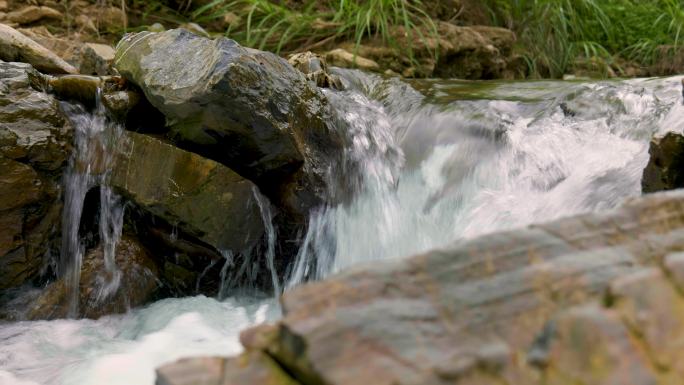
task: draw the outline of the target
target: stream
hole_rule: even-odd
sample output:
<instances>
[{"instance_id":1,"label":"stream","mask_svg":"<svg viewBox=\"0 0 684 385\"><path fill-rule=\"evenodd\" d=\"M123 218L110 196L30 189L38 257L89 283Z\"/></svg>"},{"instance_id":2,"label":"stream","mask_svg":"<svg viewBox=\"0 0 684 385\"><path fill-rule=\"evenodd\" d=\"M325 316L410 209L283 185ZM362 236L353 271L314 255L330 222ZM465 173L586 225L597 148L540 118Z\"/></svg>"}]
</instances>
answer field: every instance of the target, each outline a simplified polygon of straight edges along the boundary
<instances>
[{"instance_id":1,"label":"stream","mask_svg":"<svg viewBox=\"0 0 684 385\"><path fill-rule=\"evenodd\" d=\"M348 87L346 91L324 91L350 127L351 144L344 155L362 167L344 182L355 192L350 202L312 212L308 233L303 236L303 244L283 286L286 291L310 279L321 279L348 267L383 259L405 257L480 235L586 212L608 210L641 193L641 174L648 160L648 146L651 136L684 129L684 109L679 78L598 81L476 82L452 80L426 80L404 81L347 70L338 70ZM66 385L153 385L155 367L185 356L230 355L240 353L239 332L250 326L280 317L280 308L270 293L231 295L221 300L202 296L164 299L122 315L109 315L96 320L25 321L0 324L0 384L17 385L53 384ZM102 188L104 217L99 230L114 243L120 234L120 207L107 188ZM82 254L77 238L65 239L65 246ZM85 194L75 181L70 194ZM86 125L97 125L96 119L82 119Z\"/></svg>"}]
</instances>

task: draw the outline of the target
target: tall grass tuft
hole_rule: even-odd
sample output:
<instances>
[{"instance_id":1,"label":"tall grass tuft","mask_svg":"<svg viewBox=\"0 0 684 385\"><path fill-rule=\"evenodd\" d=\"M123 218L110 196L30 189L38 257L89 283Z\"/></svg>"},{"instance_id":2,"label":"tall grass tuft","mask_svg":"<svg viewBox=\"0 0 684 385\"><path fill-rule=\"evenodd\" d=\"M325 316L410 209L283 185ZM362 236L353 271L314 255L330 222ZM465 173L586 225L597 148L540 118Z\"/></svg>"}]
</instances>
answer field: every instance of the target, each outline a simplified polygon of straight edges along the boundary
<instances>
[{"instance_id":1,"label":"tall grass tuft","mask_svg":"<svg viewBox=\"0 0 684 385\"><path fill-rule=\"evenodd\" d=\"M517 31L521 47L534 77L558 77L572 70L572 66L579 61L592 60L617 67L615 59L619 57L649 66L662 58L663 52L674 52L682 45L684 22L684 0L485 0L494 23ZM662 46L670 46L670 50L663 50Z\"/></svg>"}]
</instances>

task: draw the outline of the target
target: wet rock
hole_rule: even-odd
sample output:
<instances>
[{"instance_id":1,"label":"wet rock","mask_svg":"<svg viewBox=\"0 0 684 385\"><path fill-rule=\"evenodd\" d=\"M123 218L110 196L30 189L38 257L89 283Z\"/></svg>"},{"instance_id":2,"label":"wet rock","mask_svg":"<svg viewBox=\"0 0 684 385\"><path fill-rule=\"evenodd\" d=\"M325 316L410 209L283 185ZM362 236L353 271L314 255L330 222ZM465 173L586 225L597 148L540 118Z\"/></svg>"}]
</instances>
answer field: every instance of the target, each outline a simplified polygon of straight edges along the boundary
<instances>
[{"instance_id":1,"label":"wet rock","mask_svg":"<svg viewBox=\"0 0 684 385\"><path fill-rule=\"evenodd\" d=\"M221 164L183 150L150 136L128 132L120 144L111 178L111 186L146 211L176 226L181 231L193 236L218 250L232 250L236 252L248 249L258 241L264 232L263 223L255 197L258 192L253 184Z\"/></svg>"},{"instance_id":2,"label":"wet rock","mask_svg":"<svg viewBox=\"0 0 684 385\"><path fill-rule=\"evenodd\" d=\"M32 88L29 76L34 71L30 65L23 63L0 63L0 289L19 285L36 276L43 263L43 257L56 247L55 242L59 232L61 202L59 198L61 171L69 155L71 139L70 126L60 112L57 100L52 96Z\"/></svg>"},{"instance_id":3,"label":"wet rock","mask_svg":"<svg viewBox=\"0 0 684 385\"><path fill-rule=\"evenodd\" d=\"M9 13L5 16L5 20L11 23L18 24L20 25L33 23L46 18L58 20L62 20L65 16L62 13L52 8L44 6L29 6Z\"/></svg>"},{"instance_id":4,"label":"wet rock","mask_svg":"<svg viewBox=\"0 0 684 385\"><path fill-rule=\"evenodd\" d=\"M111 65L114 59L115 51L111 46L103 44L91 43L87 43L83 45L81 53L80 68L79 67L81 73L91 75L100 75L100 76L113 74L111 70Z\"/></svg>"},{"instance_id":5,"label":"wet rock","mask_svg":"<svg viewBox=\"0 0 684 385\"><path fill-rule=\"evenodd\" d=\"M89 318L98 318L104 315L125 312L131 308L142 305L153 299L158 286L158 269L150 254L135 238L125 236L117 243L115 260L118 271L111 273L105 269L103 252L102 248L93 249L84 257L81 273L79 288L79 316ZM69 313L69 292L65 281L60 279L47 287L32 306L28 314L28 319L45 319L66 318Z\"/></svg>"},{"instance_id":6,"label":"wet rock","mask_svg":"<svg viewBox=\"0 0 684 385\"><path fill-rule=\"evenodd\" d=\"M102 100L103 104L113 115L121 120L125 119L130 111L140 103L142 96L137 92L130 90L125 91L119 91L109 92L102 95Z\"/></svg>"},{"instance_id":7,"label":"wet rock","mask_svg":"<svg viewBox=\"0 0 684 385\"><path fill-rule=\"evenodd\" d=\"M326 53L325 56L326 60L332 65L347 68L357 68L369 71L376 71L380 69L380 66L375 61L354 54L346 50L338 48Z\"/></svg>"},{"instance_id":8,"label":"wet rock","mask_svg":"<svg viewBox=\"0 0 684 385\"><path fill-rule=\"evenodd\" d=\"M235 42L224 38L211 40L197 36L183 30L172 30L161 33L141 33L128 36L118 44L115 66L124 77L141 88L150 102L166 116L171 138L181 146L226 165L257 184L278 206L294 211L302 207L310 207L312 202L321 202L326 196L325 172L341 152L342 142L333 125L335 120L327 99L298 72L283 59L273 54L242 47ZM281 190L291 187L306 196L293 203L283 202Z\"/></svg>"},{"instance_id":9,"label":"wet rock","mask_svg":"<svg viewBox=\"0 0 684 385\"><path fill-rule=\"evenodd\" d=\"M331 88L340 90L344 88L340 78L334 75L329 74L325 59L319 55L307 51L305 52L292 55L288 58L288 62L295 68L306 75L307 79L315 83L318 87Z\"/></svg>"},{"instance_id":10,"label":"wet rock","mask_svg":"<svg viewBox=\"0 0 684 385\"><path fill-rule=\"evenodd\" d=\"M642 191L645 193L675 189L684 187L684 136L678 133L670 132L664 136L659 138L653 138L650 143L649 152L649 161L643 172L642 181Z\"/></svg>"},{"instance_id":11,"label":"wet rock","mask_svg":"<svg viewBox=\"0 0 684 385\"><path fill-rule=\"evenodd\" d=\"M391 260L359 267L318 282L297 288L282 296L284 318L276 324L262 326L243 332L240 340L247 349L245 355L225 361L227 370L217 384L224 384L237 377L250 374L236 364L254 352L267 354L298 382L308 384L484 384L503 383L513 385L554 384L631 384L682 383L679 365L672 360L671 352L681 348L678 336L684 329L681 317L682 297L666 274L660 273L663 256L684 248L684 191L647 195L611 212L583 215L461 242L448 248L400 260ZM667 258L666 266L678 266L678 258ZM614 293L606 299L607 289ZM242 377L243 383L255 383Z\"/></svg>"},{"instance_id":12,"label":"wet rock","mask_svg":"<svg viewBox=\"0 0 684 385\"><path fill-rule=\"evenodd\" d=\"M4 24L0 24L0 60L9 61L17 61L29 63L39 71L47 73L64 74L73 74L78 72L74 67L66 62L58 56L44 47L12 28Z\"/></svg>"}]
</instances>

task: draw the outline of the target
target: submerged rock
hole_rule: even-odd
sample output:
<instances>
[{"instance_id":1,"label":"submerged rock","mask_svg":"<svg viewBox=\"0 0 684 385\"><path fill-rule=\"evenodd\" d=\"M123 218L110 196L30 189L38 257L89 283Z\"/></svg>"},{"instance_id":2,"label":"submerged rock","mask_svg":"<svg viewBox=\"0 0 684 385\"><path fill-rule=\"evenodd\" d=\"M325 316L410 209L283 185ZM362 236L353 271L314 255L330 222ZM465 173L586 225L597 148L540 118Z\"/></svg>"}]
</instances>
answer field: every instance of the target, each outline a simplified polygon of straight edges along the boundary
<instances>
[{"instance_id":1,"label":"submerged rock","mask_svg":"<svg viewBox=\"0 0 684 385\"><path fill-rule=\"evenodd\" d=\"M659 138L653 138L650 143L649 152L649 161L643 172L642 183L642 192L647 193L675 189L684 187L684 135L678 133L670 132L664 136Z\"/></svg>"},{"instance_id":2,"label":"submerged rock","mask_svg":"<svg viewBox=\"0 0 684 385\"><path fill-rule=\"evenodd\" d=\"M159 368L158 375L165 385L190 385L201 369L207 382L224 385L238 383L265 384L269 382L251 374L269 370L267 365L249 360L255 354L266 354L299 384L484 384L503 383L514 385L582 383L587 384L629 384L684 383L684 370L677 360L684 331L684 298L680 290L684 273L684 259L678 251L684 249L684 192L678 191L639 198L612 212L583 215L482 237L406 259L385 261L360 267L285 293L282 299L284 318L274 325L260 326L242 333L241 340L247 351L242 356L223 360L224 371L217 375L195 363L182 362Z\"/></svg>"},{"instance_id":3,"label":"submerged rock","mask_svg":"<svg viewBox=\"0 0 684 385\"><path fill-rule=\"evenodd\" d=\"M31 88L29 75L34 71L29 64L0 62L0 289L19 285L36 276L44 263L44 257L55 251L54 242L59 233L61 203L59 197L62 167L66 164L71 146L71 130L69 124L60 112L57 100L52 96Z\"/></svg>"},{"instance_id":4,"label":"submerged rock","mask_svg":"<svg viewBox=\"0 0 684 385\"><path fill-rule=\"evenodd\" d=\"M180 231L193 236L219 251L230 250L237 252L251 248L261 237L264 232L264 226L255 196L259 193L254 184L240 176L224 165L180 149L153 137L128 131L120 144L110 182L111 186L144 210L176 226Z\"/></svg>"},{"instance_id":5,"label":"submerged rock","mask_svg":"<svg viewBox=\"0 0 684 385\"><path fill-rule=\"evenodd\" d=\"M177 144L228 166L256 183L264 193L281 206L294 211L325 199L325 173L341 151L342 141L333 126L335 119L326 98L297 71L283 59L271 53L241 47L234 41L223 38L212 40L197 36L183 30L171 30L160 33L144 32L127 36L118 44L115 68L127 79L140 87L152 105L165 114L170 131L169 135ZM282 189L299 191L298 201L293 203L283 197Z\"/></svg>"},{"instance_id":6,"label":"submerged rock","mask_svg":"<svg viewBox=\"0 0 684 385\"><path fill-rule=\"evenodd\" d=\"M153 298L158 286L158 268L149 253L135 238L125 236L117 243L115 259L117 269L114 273L106 271L102 247L93 249L84 257L81 273L79 288L79 316L90 318L98 318L104 315L125 312L131 308L145 304ZM28 319L47 319L64 318L69 315L69 291L63 278L47 286L32 306L28 313Z\"/></svg>"},{"instance_id":7,"label":"submerged rock","mask_svg":"<svg viewBox=\"0 0 684 385\"><path fill-rule=\"evenodd\" d=\"M25 62L30 64L38 70L46 73L65 74L74 74L78 72L76 68L66 62L52 52L16 30L4 24L0 24L0 60Z\"/></svg>"}]
</instances>

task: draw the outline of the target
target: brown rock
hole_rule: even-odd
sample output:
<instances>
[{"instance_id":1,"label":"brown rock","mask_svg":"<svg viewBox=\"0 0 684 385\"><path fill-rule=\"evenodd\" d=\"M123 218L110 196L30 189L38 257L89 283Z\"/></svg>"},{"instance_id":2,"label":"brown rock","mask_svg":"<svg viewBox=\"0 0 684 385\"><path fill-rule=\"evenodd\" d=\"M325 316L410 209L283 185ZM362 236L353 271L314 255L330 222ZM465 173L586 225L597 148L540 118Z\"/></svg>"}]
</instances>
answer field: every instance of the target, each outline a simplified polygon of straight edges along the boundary
<instances>
[{"instance_id":1,"label":"brown rock","mask_svg":"<svg viewBox=\"0 0 684 385\"><path fill-rule=\"evenodd\" d=\"M184 150L147 135L128 132L120 145L110 184L118 191L150 213L172 224L177 224L178 229L199 239L218 250L230 250L237 252L248 249L259 240L264 231L263 223L255 197L255 185L221 164Z\"/></svg>"},{"instance_id":2,"label":"brown rock","mask_svg":"<svg viewBox=\"0 0 684 385\"><path fill-rule=\"evenodd\" d=\"M58 20L62 20L65 17L62 13L52 8L44 6L30 6L11 12L6 15L5 20L9 22L21 25L33 23L46 18Z\"/></svg>"},{"instance_id":3,"label":"brown rock","mask_svg":"<svg viewBox=\"0 0 684 385\"><path fill-rule=\"evenodd\" d=\"M79 289L79 315L88 318L97 318L107 314L126 312L130 308L142 305L152 299L158 287L158 269L147 250L134 238L125 236L117 243L115 259L117 268L120 272L120 276L111 274L105 270L103 251L99 248L90 251L84 258L81 273ZM69 311L69 292L66 282L62 279L47 287L33 305L27 316L31 319L48 319L63 318L67 316Z\"/></svg>"},{"instance_id":4,"label":"brown rock","mask_svg":"<svg viewBox=\"0 0 684 385\"><path fill-rule=\"evenodd\" d=\"M49 50L12 28L4 24L0 24L0 60L9 61L17 61L29 63L38 70L43 72L60 74L67 73L77 73L76 69Z\"/></svg>"},{"instance_id":5,"label":"brown rock","mask_svg":"<svg viewBox=\"0 0 684 385\"><path fill-rule=\"evenodd\" d=\"M81 49L80 70L81 73L91 75L100 75L100 76L113 74L111 69L111 65L114 59L115 51L113 47L104 44L90 43L85 43Z\"/></svg>"},{"instance_id":6,"label":"brown rock","mask_svg":"<svg viewBox=\"0 0 684 385\"><path fill-rule=\"evenodd\" d=\"M570 310L559 317L554 323L555 335L550 349L549 358L550 363L545 383L549 385L580 384L610 385L625 384L654 385L659 383L655 369L650 364L647 356L632 340L627 328L621 323L617 314L594 305Z\"/></svg>"},{"instance_id":7,"label":"brown rock","mask_svg":"<svg viewBox=\"0 0 684 385\"><path fill-rule=\"evenodd\" d=\"M157 378L156 385L191 385L204 384L237 385L296 385L300 383L293 379L267 355L257 352L253 352L234 359L216 358L197 358L185 359L175 363L163 366L157 370Z\"/></svg>"},{"instance_id":8,"label":"brown rock","mask_svg":"<svg viewBox=\"0 0 684 385\"><path fill-rule=\"evenodd\" d=\"M650 143L649 152L649 161L643 172L642 183L642 192L648 193L679 188L684 187L684 136L678 133L668 132L665 136L653 138Z\"/></svg>"},{"instance_id":9,"label":"brown rock","mask_svg":"<svg viewBox=\"0 0 684 385\"><path fill-rule=\"evenodd\" d=\"M680 361L681 353L684 349L684 300L660 269L650 268L620 279L613 283L610 288L616 308L623 318L626 325L643 339L644 344L649 347L650 358L656 366L665 368L673 372L670 378L671 383L684 383L684 363Z\"/></svg>"}]
</instances>

